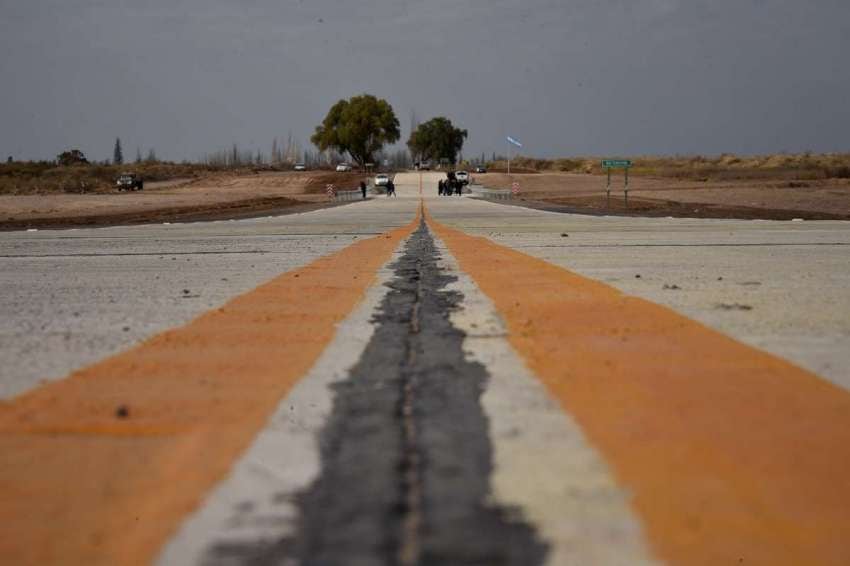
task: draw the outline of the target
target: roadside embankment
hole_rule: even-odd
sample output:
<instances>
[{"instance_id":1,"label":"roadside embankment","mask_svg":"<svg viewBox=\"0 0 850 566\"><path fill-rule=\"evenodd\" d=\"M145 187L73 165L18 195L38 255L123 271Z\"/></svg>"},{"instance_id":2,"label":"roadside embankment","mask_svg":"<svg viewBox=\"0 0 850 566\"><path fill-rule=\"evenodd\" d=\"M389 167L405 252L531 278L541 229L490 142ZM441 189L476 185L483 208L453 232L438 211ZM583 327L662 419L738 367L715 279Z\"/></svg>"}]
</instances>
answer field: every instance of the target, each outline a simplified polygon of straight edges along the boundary
<instances>
[{"instance_id":1,"label":"roadside embankment","mask_svg":"<svg viewBox=\"0 0 850 566\"><path fill-rule=\"evenodd\" d=\"M488 188L509 189L514 182L519 183L520 193L514 204L553 211L598 214L708 218L758 219L790 220L797 218L811 220L827 219L838 220L850 220L850 179L796 180L779 180L775 179L718 181L710 180L688 180L658 177L630 176L629 183L628 205L625 200L623 171L612 172L610 202L606 193L607 180L605 175L550 172L527 174L488 173L475 175L475 181Z\"/></svg>"},{"instance_id":2,"label":"roadside embankment","mask_svg":"<svg viewBox=\"0 0 850 566\"><path fill-rule=\"evenodd\" d=\"M357 173L340 173L324 171L306 172L279 172L248 174L216 174L194 179L180 179L158 183L148 183L143 191L122 193L0 195L0 230L13 230L37 228L67 228L71 227L226 219L304 211L333 205L324 193L326 185L333 184L340 188L355 188L362 176Z\"/></svg>"}]
</instances>

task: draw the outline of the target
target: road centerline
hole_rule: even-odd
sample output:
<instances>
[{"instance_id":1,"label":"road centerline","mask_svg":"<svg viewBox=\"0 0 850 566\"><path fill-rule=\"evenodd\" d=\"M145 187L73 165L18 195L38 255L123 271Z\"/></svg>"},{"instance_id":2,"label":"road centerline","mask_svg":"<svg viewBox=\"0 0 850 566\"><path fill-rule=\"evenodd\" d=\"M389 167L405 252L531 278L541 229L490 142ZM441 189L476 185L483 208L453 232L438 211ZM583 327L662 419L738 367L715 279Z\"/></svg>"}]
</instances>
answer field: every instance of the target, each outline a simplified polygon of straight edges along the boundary
<instances>
[{"instance_id":1,"label":"road centerline","mask_svg":"<svg viewBox=\"0 0 850 566\"><path fill-rule=\"evenodd\" d=\"M488 499L492 457L487 419L479 401L488 379L485 367L467 360L462 349L463 333L452 325L448 316L462 298L458 292L444 290L454 278L442 272L433 240L424 224L409 239L403 255L394 263L395 277L386 283L390 288L374 317L375 333L346 380L335 383L333 409L320 439L322 471L312 486L298 497L300 516L296 533L270 546L265 542L222 547L222 561L250 558L258 563L280 563L287 559L306 564L384 563L409 565L477 563L530 565L542 563L547 547L515 511L493 505Z\"/></svg>"}]
</instances>

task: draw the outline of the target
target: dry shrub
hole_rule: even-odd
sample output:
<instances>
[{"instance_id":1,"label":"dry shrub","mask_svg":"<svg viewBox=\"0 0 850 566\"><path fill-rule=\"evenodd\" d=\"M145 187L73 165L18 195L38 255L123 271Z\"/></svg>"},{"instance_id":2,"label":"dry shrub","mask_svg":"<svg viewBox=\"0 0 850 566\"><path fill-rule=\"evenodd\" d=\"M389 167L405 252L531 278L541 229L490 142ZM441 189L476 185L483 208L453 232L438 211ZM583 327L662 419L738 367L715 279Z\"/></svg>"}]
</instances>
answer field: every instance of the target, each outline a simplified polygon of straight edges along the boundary
<instances>
[{"instance_id":1,"label":"dry shrub","mask_svg":"<svg viewBox=\"0 0 850 566\"><path fill-rule=\"evenodd\" d=\"M833 178L850 178L850 154L814 154L807 152L800 154L778 154L751 156L739 156L727 153L714 157L698 155L680 156L641 156L632 158L633 166L629 172L633 175L666 177L687 180L760 180L764 179L799 180L813 180ZM517 172L567 171L592 174L604 174L601 158L587 157L577 157L553 159L538 159L519 156L511 161L511 170ZM492 171L501 171L507 168L505 160L489 164Z\"/></svg>"},{"instance_id":2,"label":"dry shrub","mask_svg":"<svg viewBox=\"0 0 850 566\"><path fill-rule=\"evenodd\" d=\"M184 163L148 162L136 164L112 165L84 164L68 166L59 166L52 162L14 162L0 164L0 194L33 194L109 192L114 190L115 179L124 172L130 172L138 174L147 182L163 181L178 178L190 178L203 175L213 170L210 166Z\"/></svg>"}]
</instances>

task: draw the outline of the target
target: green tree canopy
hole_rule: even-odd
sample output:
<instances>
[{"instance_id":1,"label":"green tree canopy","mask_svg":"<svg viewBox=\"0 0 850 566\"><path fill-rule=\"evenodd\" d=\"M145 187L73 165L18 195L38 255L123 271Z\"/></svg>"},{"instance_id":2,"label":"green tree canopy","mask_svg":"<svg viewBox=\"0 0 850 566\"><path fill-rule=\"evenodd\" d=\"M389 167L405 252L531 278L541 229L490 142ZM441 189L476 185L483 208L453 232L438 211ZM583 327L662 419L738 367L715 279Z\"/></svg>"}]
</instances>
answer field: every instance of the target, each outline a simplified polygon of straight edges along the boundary
<instances>
[{"instance_id":1,"label":"green tree canopy","mask_svg":"<svg viewBox=\"0 0 850 566\"><path fill-rule=\"evenodd\" d=\"M412 154L427 160L438 160L445 157L454 164L468 134L467 130L456 128L449 119L442 117L436 117L418 126L412 133L407 143Z\"/></svg>"},{"instance_id":2,"label":"green tree canopy","mask_svg":"<svg viewBox=\"0 0 850 566\"><path fill-rule=\"evenodd\" d=\"M81 164L88 164L88 161L82 151L75 149L65 151L57 156L58 163L63 166L67 166Z\"/></svg>"},{"instance_id":3,"label":"green tree canopy","mask_svg":"<svg viewBox=\"0 0 850 566\"><path fill-rule=\"evenodd\" d=\"M310 141L321 151L333 149L340 153L348 153L355 162L361 166L372 161L373 154L381 150L385 144L397 142L400 137L399 122L390 104L367 93L347 100L340 100L331 108L321 125L317 126Z\"/></svg>"}]
</instances>

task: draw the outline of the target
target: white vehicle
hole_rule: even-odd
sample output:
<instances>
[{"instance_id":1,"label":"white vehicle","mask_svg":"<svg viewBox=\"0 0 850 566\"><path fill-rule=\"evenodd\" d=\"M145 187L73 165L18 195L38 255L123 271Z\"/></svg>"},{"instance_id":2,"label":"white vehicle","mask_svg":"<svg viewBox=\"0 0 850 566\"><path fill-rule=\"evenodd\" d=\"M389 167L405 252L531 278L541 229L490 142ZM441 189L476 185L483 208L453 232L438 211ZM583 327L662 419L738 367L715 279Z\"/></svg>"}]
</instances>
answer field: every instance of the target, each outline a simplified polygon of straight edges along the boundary
<instances>
[{"instance_id":1,"label":"white vehicle","mask_svg":"<svg viewBox=\"0 0 850 566\"><path fill-rule=\"evenodd\" d=\"M455 175L457 180L462 184L464 185L468 185L469 183L469 175L467 171L458 171Z\"/></svg>"},{"instance_id":2,"label":"white vehicle","mask_svg":"<svg viewBox=\"0 0 850 566\"><path fill-rule=\"evenodd\" d=\"M306 171L307 168L305 163L296 163L294 166L294 170L297 171Z\"/></svg>"},{"instance_id":3,"label":"white vehicle","mask_svg":"<svg viewBox=\"0 0 850 566\"><path fill-rule=\"evenodd\" d=\"M375 178L375 186L386 186L389 181L389 179L388 175L384 174L378 174Z\"/></svg>"},{"instance_id":4,"label":"white vehicle","mask_svg":"<svg viewBox=\"0 0 850 566\"><path fill-rule=\"evenodd\" d=\"M346 163L341 163L336 166L336 171L339 172L350 172L352 171L352 167L350 164Z\"/></svg>"}]
</instances>

